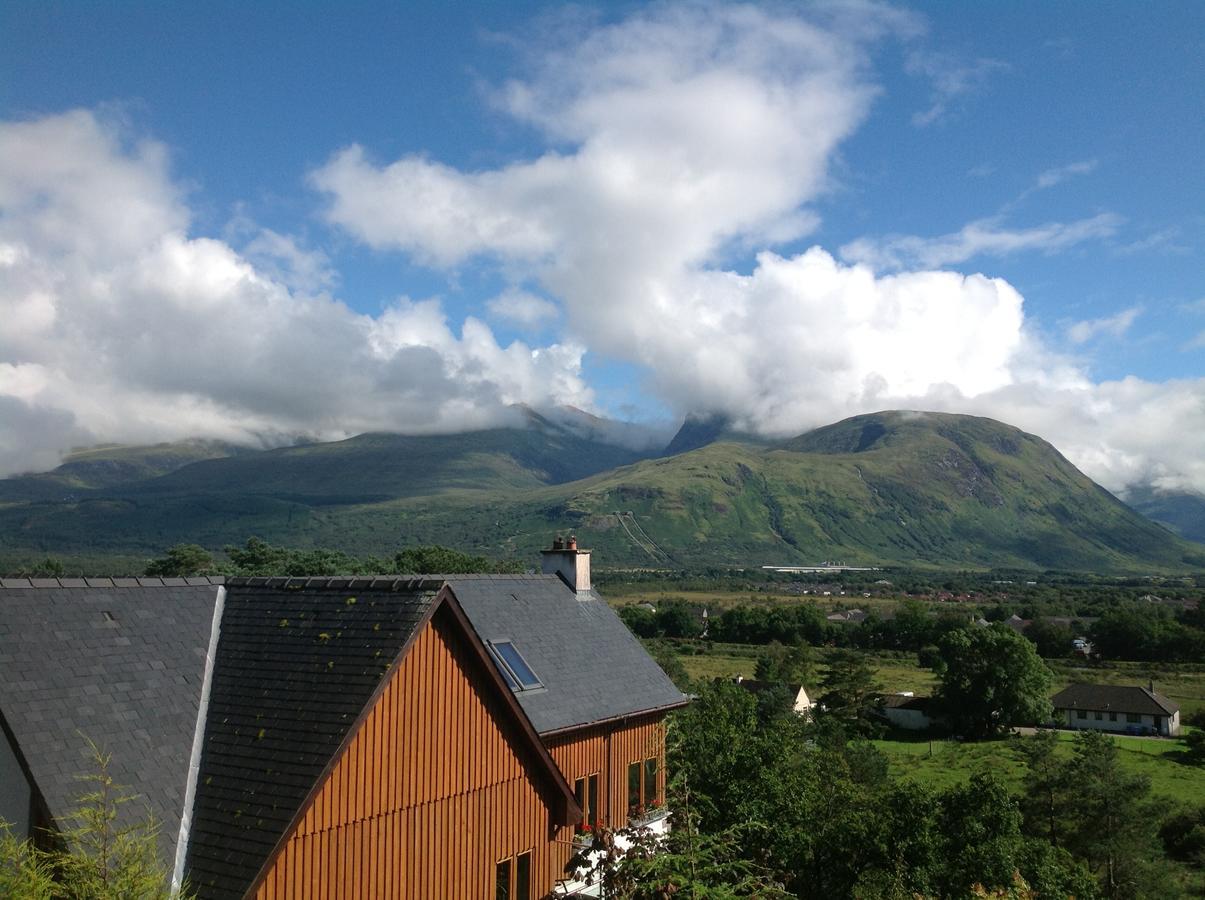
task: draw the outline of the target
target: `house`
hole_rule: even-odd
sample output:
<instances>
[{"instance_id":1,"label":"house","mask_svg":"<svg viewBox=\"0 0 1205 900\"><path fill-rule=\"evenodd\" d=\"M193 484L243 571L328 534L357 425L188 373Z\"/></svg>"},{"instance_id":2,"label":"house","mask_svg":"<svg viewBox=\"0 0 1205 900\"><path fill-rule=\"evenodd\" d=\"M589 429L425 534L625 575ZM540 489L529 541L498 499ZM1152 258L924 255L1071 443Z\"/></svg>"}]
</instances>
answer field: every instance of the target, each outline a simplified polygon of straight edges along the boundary
<instances>
[{"instance_id":1,"label":"house","mask_svg":"<svg viewBox=\"0 0 1205 900\"><path fill-rule=\"evenodd\" d=\"M1057 726L1078 729L1090 729L1114 732L1156 734L1168 736L1178 735L1180 731L1179 705L1153 690L1153 683L1146 687L1082 683L1071 685L1051 697L1055 712L1054 721Z\"/></svg>"},{"instance_id":2,"label":"house","mask_svg":"<svg viewBox=\"0 0 1205 900\"><path fill-rule=\"evenodd\" d=\"M922 731L928 730L934 724L933 705L932 697L917 697L910 692L886 695L881 698L878 712L891 725L900 729Z\"/></svg>"},{"instance_id":3,"label":"house","mask_svg":"<svg viewBox=\"0 0 1205 900\"><path fill-rule=\"evenodd\" d=\"M839 624L861 624L869 615L861 609L854 608L852 609L839 611L826 616L827 621Z\"/></svg>"},{"instance_id":4,"label":"house","mask_svg":"<svg viewBox=\"0 0 1205 900\"><path fill-rule=\"evenodd\" d=\"M755 695L759 695L767 691L780 688L785 690L790 701L792 710L799 715L807 716L814 704L803 685L796 683L782 683L749 679L737 675L735 682L748 691Z\"/></svg>"},{"instance_id":5,"label":"house","mask_svg":"<svg viewBox=\"0 0 1205 900\"><path fill-rule=\"evenodd\" d=\"M544 553L543 575L406 578L94 579L5 580L0 588L0 816L16 824L18 836L53 833L73 807L81 775L92 771L86 739L111 754L114 779L142 797L146 810L124 809L123 815L152 814L161 825L159 853L177 882L186 879L200 898L379 897L536 898L573 891L565 872L575 833L585 821L618 828L664 802L664 716L686 701L590 585L590 555L570 541Z\"/></svg>"}]
</instances>

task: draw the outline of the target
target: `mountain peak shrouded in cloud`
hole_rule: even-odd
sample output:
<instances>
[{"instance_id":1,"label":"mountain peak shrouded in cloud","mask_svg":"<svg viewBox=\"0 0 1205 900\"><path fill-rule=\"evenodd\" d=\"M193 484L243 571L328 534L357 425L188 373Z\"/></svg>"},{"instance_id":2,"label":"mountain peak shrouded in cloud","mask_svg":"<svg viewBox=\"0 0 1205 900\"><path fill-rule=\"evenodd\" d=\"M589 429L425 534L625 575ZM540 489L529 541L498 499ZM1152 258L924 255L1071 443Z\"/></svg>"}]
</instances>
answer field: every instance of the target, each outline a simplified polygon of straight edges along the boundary
<instances>
[{"instance_id":1,"label":"mountain peak shrouded in cloud","mask_svg":"<svg viewBox=\"0 0 1205 900\"><path fill-rule=\"evenodd\" d=\"M1057 154L1015 176L1011 198L971 214L932 215L933 228L895 222L824 231L828 219L874 187L859 140L894 99L884 73L894 59L909 80L928 79L895 119L913 142L959 126L979 95L1018 70L1004 59L931 52L920 16L879 4L762 5L661 3L615 15L566 16L547 30L524 28L497 42L519 52L506 72L480 75L478 100L503 148L428 146L402 123L387 140L379 129L342 127L308 150L317 166L291 174L305 210L294 225L257 226L243 209L215 237L205 187L175 168L189 154L88 108L0 123L0 474L51 467L69 447L101 442L143 443L201 437L260 446L375 432L442 434L516 424L525 408L588 437L635 448L665 445L669 430L616 424L604 416L618 394L673 421L696 409L714 412L729 431L782 439L854 414L885 408L919 408L990 415L1046 437L1091 476L1115 491L1136 483L1205 489L1205 383L1199 378L1096 377L1081 354L1103 337L1120 339L1157 304L1142 298L1054 317L1067 325L1057 334L1031 315L1018 280L1001 277L995 264L1010 258L1105 251L1138 216L1089 201L1066 215L1020 208L1071 194L1116 163L1093 147ZM370 254L388 288L341 271L356 254Z\"/></svg>"}]
</instances>

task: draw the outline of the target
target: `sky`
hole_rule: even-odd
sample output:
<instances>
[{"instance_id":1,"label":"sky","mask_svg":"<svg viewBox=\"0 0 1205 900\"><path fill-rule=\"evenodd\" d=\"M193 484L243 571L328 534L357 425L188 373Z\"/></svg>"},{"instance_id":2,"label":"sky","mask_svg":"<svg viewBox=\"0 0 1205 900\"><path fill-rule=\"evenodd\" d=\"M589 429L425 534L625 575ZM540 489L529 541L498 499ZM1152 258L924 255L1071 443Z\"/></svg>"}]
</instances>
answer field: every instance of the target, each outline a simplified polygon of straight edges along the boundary
<instances>
[{"instance_id":1,"label":"sky","mask_svg":"<svg viewBox=\"0 0 1205 900\"><path fill-rule=\"evenodd\" d=\"M685 415L720 413L765 436L790 436L853 414L900 407L989 415L1042 436L1113 492L1140 485L1205 491L1205 5L1198 2L620 4L35 2L12 0L0 6L0 475L52 468L71 447L208 437L266 446L373 431L454 432L514 422L518 403L543 410L567 405L635 424L630 440L665 438Z\"/></svg>"}]
</instances>

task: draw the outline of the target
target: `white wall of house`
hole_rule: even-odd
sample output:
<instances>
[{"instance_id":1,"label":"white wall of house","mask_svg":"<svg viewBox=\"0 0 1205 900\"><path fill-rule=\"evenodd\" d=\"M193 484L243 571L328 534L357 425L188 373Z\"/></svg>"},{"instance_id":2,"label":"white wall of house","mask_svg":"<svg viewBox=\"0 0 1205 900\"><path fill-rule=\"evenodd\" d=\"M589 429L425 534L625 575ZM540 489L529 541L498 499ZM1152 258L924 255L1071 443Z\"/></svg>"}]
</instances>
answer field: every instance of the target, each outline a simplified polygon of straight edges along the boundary
<instances>
[{"instance_id":1,"label":"white wall of house","mask_svg":"<svg viewBox=\"0 0 1205 900\"><path fill-rule=\"evenodd\" d=\"M793 709L795 713L805 716L809 714L812 704L805 688L800 688L793 702Z\"/></svg>"},{"instance_id":2,"label":"white wall of house","mask_svg":"<svg viewBox=\"0 0 1205 900\"><path fill-rule=\"evenodd\" d=\"M1119 712L1068 709L1056 710L1056 719L1066 727L1072 729L1088 729L1119 733L1123 733L1131 729L1150 729L1162 735L1175 736L1180 733L1180 719L1178 711L1170 716L1154 716L1147 714L1128 714Z\"/></svg>"},{"instance_id":3,"label":"white wall of house","mask_svg":"<svg viewBox=\"0 0 1205 900\"><path fill-rule=\"evenodd\" d=\"M13 835L19 839L23 839L28 836L30 827L29 816L31 797L31 788L7 739L0 735L0 818L14 827Z\"/></svg>"}]
</instances>

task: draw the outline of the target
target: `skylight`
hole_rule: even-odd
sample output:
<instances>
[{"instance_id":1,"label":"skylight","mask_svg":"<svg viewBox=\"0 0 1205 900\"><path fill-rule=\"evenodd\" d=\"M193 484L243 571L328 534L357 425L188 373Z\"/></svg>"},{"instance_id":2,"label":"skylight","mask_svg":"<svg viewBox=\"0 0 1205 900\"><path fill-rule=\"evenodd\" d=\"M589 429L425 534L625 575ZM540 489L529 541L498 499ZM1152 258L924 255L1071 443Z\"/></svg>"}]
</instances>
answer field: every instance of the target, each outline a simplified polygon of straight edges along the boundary
<instances>
[{"instance_id":1,"label":"skylight","mask_svg":"<svg viewBox=\"0 0 1205 900\"><path fill-rule=\"evenodd\" d=\"M530 690L543 687L542 683L510 640L488 641L489 647L497 662L499 670L512 689L517 691Z\"/></svg>"}]
</instances>

